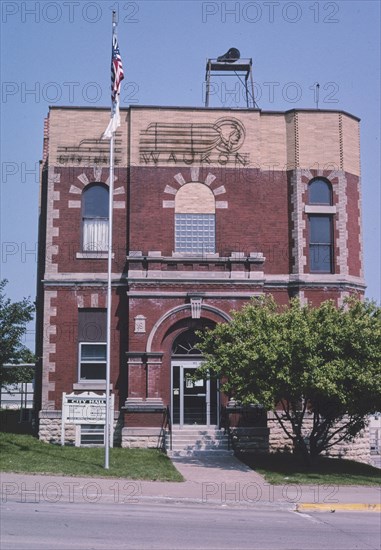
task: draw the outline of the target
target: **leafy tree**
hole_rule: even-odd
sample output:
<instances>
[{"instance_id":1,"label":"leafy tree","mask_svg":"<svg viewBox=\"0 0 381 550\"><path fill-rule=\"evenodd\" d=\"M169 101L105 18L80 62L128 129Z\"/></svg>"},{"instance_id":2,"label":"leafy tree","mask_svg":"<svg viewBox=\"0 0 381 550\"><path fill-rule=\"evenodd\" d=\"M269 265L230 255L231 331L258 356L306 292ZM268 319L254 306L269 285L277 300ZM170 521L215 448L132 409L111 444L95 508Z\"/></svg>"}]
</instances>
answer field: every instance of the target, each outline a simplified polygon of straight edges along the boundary
<instances>
[{"instance_id":1,"label":"leafy tree","mask_svg":"<svg viewBox=\"0 0 381 550\"><path fill-rule=\"evenodd\" d=\"M232 322L218 325L205 333L199 346L207 359L198 374L208 375L211 371L223 381L222 390L243 404L257 403L273 411L288 438L292 440L294 449L302 452L307 462L311 462L319 454L341 441L350 441L364 427L367 415L381 410L381 309L371 302L351 298L339 309L330 301L323 302L317 309L293 299L288 307L278 308L271 296L261 299L254 299L240 311L233 313Z\"/></svg>"},{"instance_id":2,"label":"leafy tree","mask_svg":"<svg viewBox=\"0 0 381 550\"><path fill-rule=\"evenodd\" d=\"M10 299L6 297L5 293L6 279L0 282L0 382L1 386L16 384L17 383L30 381L33 377L33 368L22 366L9 368L3 366L7 364L34 363L35 359L34 356L28 348L22 344L21 340L27 329L27 323L32 320L33 316L34 306L29 299L24 298L22 301L12 303Z\"/></svg>"}]
</instances>

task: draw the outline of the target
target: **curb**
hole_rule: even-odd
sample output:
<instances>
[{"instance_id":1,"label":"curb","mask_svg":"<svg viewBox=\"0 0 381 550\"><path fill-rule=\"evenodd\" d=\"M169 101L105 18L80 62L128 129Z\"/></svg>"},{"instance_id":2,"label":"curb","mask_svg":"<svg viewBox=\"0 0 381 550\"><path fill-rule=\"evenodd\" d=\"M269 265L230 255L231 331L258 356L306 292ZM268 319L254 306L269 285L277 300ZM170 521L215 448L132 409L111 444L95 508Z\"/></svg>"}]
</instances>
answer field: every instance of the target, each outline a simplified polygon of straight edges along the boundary
<instances>
[{"instance_id":1,"label":"curb","mask_svg":"<svg viewBox=\"0 0 381 550\"><path fill-rule=\"evenodd\" d=\"M227 500L226 501L211 499L203 500L198 498L175 496L142 496L137 499L140 503L178 504L189 505L202 505L206 507L219 507L226 508L224 507L240 509L244 508L247 509L263 510L270 511L268 510L285 511L295 511L295 506L293 503L279 502L276 501L271 503L269 502L258 501L254 502Z\"/></svg>"},{"instance_id":2,"label":"curb","mask_svg":"<svg viewBox=\"0 0 381 550\"><path fill-rule=\"evenodd\" d=\"M296 505L296 511L300 512L309 511L327 511L331 512L340 511L364 511L381 512L381 504L352 503L301 503Z\"/></svg>"}]
</instances>

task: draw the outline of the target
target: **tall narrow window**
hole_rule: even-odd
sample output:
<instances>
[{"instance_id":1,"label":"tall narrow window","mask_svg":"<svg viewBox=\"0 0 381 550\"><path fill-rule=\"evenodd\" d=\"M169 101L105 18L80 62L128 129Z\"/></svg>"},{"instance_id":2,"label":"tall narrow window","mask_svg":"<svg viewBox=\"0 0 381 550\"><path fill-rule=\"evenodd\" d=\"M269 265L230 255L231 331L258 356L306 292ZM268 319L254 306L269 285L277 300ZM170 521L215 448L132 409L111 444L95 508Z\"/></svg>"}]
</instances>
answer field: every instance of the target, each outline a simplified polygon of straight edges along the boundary
<instances>
[{"instance_id":1,"label":"tall narrow window","mask_svg":"<svg viewBox=\"0 0 381 550\"><path fill-rule=\"evenodd\" d=\"M190 182L182 187L176 194L175 203L175 251L180 253L200 255L215 252L215 200L212 191L204 184L196 182Z\"/></svg>"},{"instance_id":2,"label":"tall narrow window","mask_svg":"<svg viewBox=\"0 0 381 550\"><path fill-rule=\"evenodd\" d=\"M323 179L318 178L311 181L308 188L308 199L309 205L315 209L309 213L309 257L310 271L313 273L333 273L333 215L329 212L332 205L332 189L330 183Z\"/></svg>"},{"instance_id":3,"label":"tall narrow window","mask_svg":"<svg viewBox=\"0 0 381 550\"><path fill-rule=\"evenodd\" d=\"M310 231L310 268L311 272L328 273L332 272L333 255L332 244L332 216L326 215L310 215L309 221Z\"/></svg>"},{"instance_id":4,"label":"tall narrow window","mask_svg":"<svg viewBox=\"0 0 381 550\"><path fill-rule=\"evenodd\" d=\"M79 372L78 376L79 382L94 381L101 381L106 380L106 310L102 309L92 308L90 309L80 309L78 313L78 331L79 353Z\"/></svg>"},{"instance_id":5,"label":"tall narrow window","mask_svg":"<svg viewBox=\"0 0 381 550\"><path fill-rule=\"evenodd\" d=\"M83 251L107 251L108 247L108 232L109 228L108 211L109 194L108 189L103 183L93 183L86 187L83 192L82 201L82 229Z\"/></svg>"}]
</instances>

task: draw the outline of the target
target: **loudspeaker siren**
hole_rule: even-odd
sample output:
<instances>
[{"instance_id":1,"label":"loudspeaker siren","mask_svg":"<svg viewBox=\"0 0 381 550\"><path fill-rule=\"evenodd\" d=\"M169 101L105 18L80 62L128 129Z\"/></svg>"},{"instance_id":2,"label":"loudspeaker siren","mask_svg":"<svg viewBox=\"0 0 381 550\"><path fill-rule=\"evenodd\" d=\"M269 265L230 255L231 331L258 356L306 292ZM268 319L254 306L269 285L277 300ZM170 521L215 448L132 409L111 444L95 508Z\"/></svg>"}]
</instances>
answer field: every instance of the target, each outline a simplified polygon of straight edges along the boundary
<instances>
[{"instance_id":1,"label":"loudspeaker siren","mask_svg":"<svg viewBox=\"0 0 381 550\"><path fill-rule=\"evenodd\" d=\"M226 53L221 56L217 57L217 62L227 62L231 63L237 61L240 57L240 53L238 49L236 48L230 48Z\"/></svg>"}]
</instances>

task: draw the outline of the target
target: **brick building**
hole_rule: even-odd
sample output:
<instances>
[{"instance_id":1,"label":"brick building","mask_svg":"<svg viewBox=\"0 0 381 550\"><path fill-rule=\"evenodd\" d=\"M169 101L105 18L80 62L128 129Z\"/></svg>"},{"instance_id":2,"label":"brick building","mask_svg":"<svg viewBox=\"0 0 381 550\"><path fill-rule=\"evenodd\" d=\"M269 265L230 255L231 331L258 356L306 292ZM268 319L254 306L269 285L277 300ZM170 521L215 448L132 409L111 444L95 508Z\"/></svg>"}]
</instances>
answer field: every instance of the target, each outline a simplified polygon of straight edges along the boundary
<instances>
[{"instance_id":1,"label":"brick building","mask_svg":"<svg viewBox=\"0 0 381 550\"><path fill-rule=\"evenodd\" d=\"M112 277L113 281L111 383L115 401L115 439L125 445L154 445L158 442L167 406L174 426L217 426L228 397L219 394L217 382L208 381L191 382L188 377L201 361L195 331L229 320L231 310L242 307L251 297L271 293L279 304L286 304L292 295L315 304L331 298L339 305L348 293L364 293L361 223L359 119L342 111L314 110L292 110L284 112L267 112L255 109L176 108L135 106L122 111L122 124L116 133ZM60 440L62 394L98 394L105 391L106 305L109 159L108 142L100 139L109 119L109 109L52 107L45 122L44 147L41 175L40 250L38 300L38 333L37 354L41 356L39 390L40 438L51 441ZM86 426L79 424L65 427L65 440L86 441Z\"/></svg>"}]
</instances>

